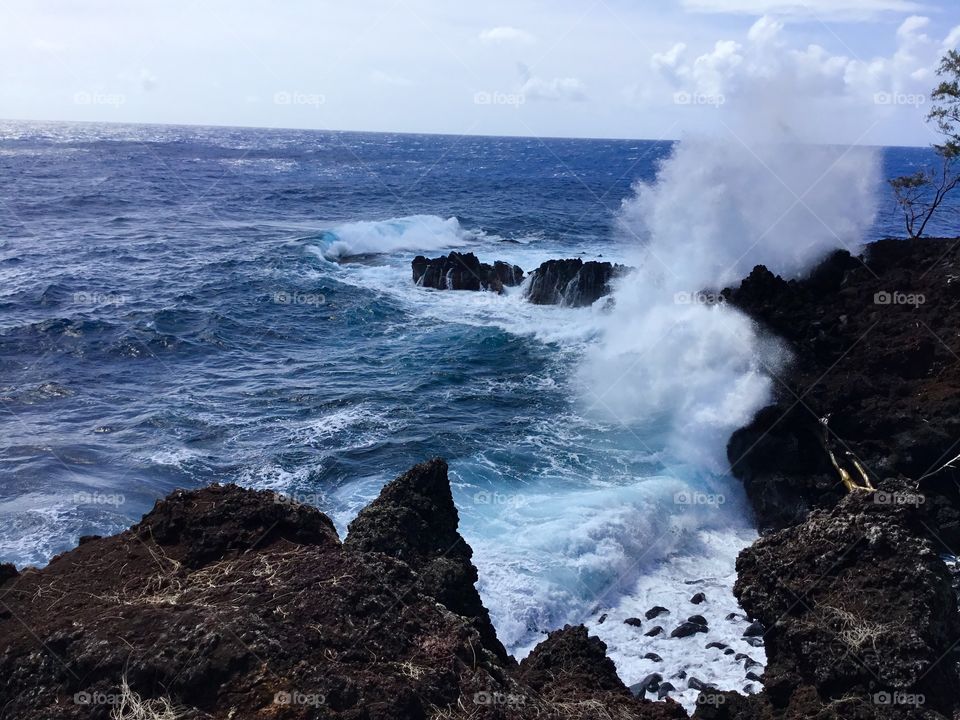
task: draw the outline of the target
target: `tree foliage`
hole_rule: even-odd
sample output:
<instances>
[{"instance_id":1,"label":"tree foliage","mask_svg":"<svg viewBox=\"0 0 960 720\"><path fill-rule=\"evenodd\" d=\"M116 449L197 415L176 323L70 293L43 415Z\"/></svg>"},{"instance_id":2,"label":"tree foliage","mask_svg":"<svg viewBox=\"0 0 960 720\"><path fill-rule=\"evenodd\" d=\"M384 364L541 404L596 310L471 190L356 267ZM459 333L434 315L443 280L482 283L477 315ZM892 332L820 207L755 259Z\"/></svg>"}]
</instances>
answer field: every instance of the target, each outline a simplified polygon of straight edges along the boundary
<instances>
[{"instance_id":1,"label":"tree foliage","mask_svg":"<svg viewBox=\"0 0 960 720\"><path fill-rule=\"evenodd\" d=\"M951 49L942 59L937 72L941 80L930 96L934 105L927 118L928 122L933 122L944 139L943 143L932 145L938 159L935 166L889 180L896 202L903 215L906 229L910 238L918 238L923 235L931 219L942 207L947 195L960 185L960 94L960 52Z\"/></svg>"}]
</instances>

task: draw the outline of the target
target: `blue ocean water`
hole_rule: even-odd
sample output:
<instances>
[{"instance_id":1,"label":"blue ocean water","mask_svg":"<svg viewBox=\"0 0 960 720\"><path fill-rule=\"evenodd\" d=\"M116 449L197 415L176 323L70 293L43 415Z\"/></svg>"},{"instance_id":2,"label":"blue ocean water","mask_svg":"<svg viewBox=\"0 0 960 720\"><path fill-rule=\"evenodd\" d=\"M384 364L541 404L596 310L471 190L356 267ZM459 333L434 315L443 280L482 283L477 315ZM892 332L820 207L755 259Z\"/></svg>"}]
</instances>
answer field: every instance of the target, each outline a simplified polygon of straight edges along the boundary
<instances>
[{"instance_id":1,"label":"blue ocean water","mask_svg":"<svg viewBox=\"0 0 960 720\"><path fill-rule=\"evenodd\" d=\"M408 261L415 255L463 248L530 269L549 257L624 258L630 239L616 232L617 211L636 180L652 180L670 142L455 137L187 127L0 123L0 402L4 446L0 468L0 561L41 564L85 535L113 533L129 525L172 489L226 481L280 490L329 512L341 529L385 482L415 463L439 454L449 460L464 533L476 550L482 591L507 644L521 650L561 623L589 619L602 609L655 599L649 584L696 573L729 575L737 551L753 534L740 490L729 478L667 457L657 437L580 412L572 369L594 333L589 310L531 307L515 295L429 292L412 286ZM899 174L930 159L925 149L885 149L886 175ZM892 202L882 187L875 237L901 233ZM724 497L723 507L677 508L676 493L693 491Z\"/></svg>"}]
</instances>

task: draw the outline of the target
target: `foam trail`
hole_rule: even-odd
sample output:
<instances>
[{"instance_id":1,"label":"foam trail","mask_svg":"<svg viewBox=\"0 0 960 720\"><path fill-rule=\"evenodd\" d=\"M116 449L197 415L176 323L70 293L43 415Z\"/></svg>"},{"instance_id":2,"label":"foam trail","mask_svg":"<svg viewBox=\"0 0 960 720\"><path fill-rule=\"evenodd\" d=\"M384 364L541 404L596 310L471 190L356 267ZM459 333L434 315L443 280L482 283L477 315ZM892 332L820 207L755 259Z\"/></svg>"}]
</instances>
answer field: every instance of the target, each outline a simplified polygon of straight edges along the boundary
<instances>
[{"instance_id":1,"label":"foam trail","mask_svg":"<svg viewBox=\"0 0 960 720\"><path fill-rule=\"evenodd\" d=\"M338 225L322 235L326 243L318 249L322 257L328 260L337 260L356 255L383 254L401 251L430 251L464 246L472 240L472 235L461 227L459 220L455 217L445 218L429 215L415 215L380 221L359 221Z\"/></svg>"}]
</instances>

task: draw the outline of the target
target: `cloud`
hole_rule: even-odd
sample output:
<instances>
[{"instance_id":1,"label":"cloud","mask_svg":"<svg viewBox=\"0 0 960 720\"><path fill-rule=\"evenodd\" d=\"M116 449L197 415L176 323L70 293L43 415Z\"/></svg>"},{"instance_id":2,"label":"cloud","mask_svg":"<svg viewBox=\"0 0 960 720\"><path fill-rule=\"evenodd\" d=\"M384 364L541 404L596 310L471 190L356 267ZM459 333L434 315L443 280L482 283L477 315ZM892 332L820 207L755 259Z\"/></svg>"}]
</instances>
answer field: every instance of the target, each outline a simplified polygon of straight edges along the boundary
<instances>
[{"instance_id":1,"label":"cloud","mask_svg":"<svg viewBox=\"0 0 960 720\"><path fill-rule=\"evenodd\" d=\"M523 30L509 26L501 26L482 31L479 35L479 39L483 42L489 44L512 43L533 44L536 40L535 36Z\"/></svg>"},{"instance_id":2,"label":"cloud","mask_svg":"<svg viewBox=\"0 0 960 720\"><path fill-rule=\"evenodd\" d=\"M694 12L758 15L775 15L788 17L830 20L867 20L878 19L886 13L901 13L916 12L922 10L922 5L914 0L681 0L681 4L684 9Z\"/></svg>"},{"instance_id":3,"label":"cloud","mask_svg":"<svg viewBox=\"0 0 960 720\"><path fill-rule=\"evenodd\" d=\"M520 63L518 67L520 72L522 85L519 93L524 97L531 100L560 101L572 101L577 102L586 100L585 87L579 79L574 77L555 77L549 80L534 76L526 65Z\"/></svg>"},{"instance_id":4,"label":"cloud","mask_svg":"<svg viewBox=\"0 0 960 720\"><path fill-rule=\"evenodd\" d=\"M805 96L840 97L860 101L873 99L877 93L927 93L934 81L933 74L945 44L960 36L960 28L952 30L944 41L933 39L926 32L930 25L929 17L915 16L907 17L896 30L896 48L892 55L863 59L832 53L815 43L803 48L790 48L785 36L783 23L764 15L753 24L743 41L718 40L711 50L691 58L685 44L676 44L669 51L654 54L651 59L651 67L675 89L693 93L731 97L748 94L762 84L778 84L786 92L802 92Z\"/></svg>"}]
</instances>

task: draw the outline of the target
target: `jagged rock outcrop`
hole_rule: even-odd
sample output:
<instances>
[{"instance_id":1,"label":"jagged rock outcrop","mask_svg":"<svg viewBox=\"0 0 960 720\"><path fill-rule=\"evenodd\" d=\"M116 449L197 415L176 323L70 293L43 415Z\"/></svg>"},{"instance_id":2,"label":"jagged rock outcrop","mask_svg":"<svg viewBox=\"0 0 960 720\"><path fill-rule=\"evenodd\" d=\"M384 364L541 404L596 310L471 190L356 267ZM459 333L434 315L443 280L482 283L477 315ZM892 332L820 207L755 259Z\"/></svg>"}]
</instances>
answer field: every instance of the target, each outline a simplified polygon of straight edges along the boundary
<instances>
[{"instance_id":1,"label":"jagged rock outcrop","mask_svg":"<svg viewBox=\"0 0 960 720\"><path fill-rule=\"evenodd\" d=\"M130 530L108 538L89 538L41 570L0 566L0 713L5 720L160 717L181 720L304 720L316 718L351 720L414 720L430 718L564 718L583 720L609 715L640 720L684 716L664 713L663 705L623 697L609 676L601 688L588 678L573 697L551 691L557 682L573 687L586 668L575 659L588 656L609 674L613 667L582 627L571 634L553 665L554 680L534 686L526 684L512 659L505 659L473 584L477 574L460 535L443 461L422 464L386 486L380 498L354 522L348 540L341 544L330 520L316 509L291 502L275 494L222 485L171 494Z\"/></svg>"},{"instance_id":2,"label":"jagged rock outcrop","mask_svg":"<svg viewBox=\"0 0 960 720\"><path fill-rule=\"evenodd\" d=\"M950 575L929 541L921 538L928 520L922 507L905 502L892 504L885 499L896 494L906 501L915 490L907 483L890 480L875 492L857 491L843 498L833 509L814 511L804 523L763 537L740 555L735 593L747 613L764 624L768 663L763 676L764 692L747 698L726 693L722 702L704 703L695 716L706 718L921 718L952 718L960 705L956 645L960 639L960 621Z\"/></svg>"},{"instance_id":3,"label":"jagged rock outcrop","mask_svg":"<svg viewBox=\"0 0 960 720\"><path fill-rule=\"evenodd\" d=\"M629 270L624 265L613 265L609 262L589 261L585 263L580 259L547 260L530 274L526 291L526 297L531 303L543 305L553 304L574 307L588 306L611 292L611 281Z\"/></svg>"},{"instance_id":4,"label":"jagged rock outcrop","mask_svg":"<svg viewBox=\"0 0 960 720\"><path fill-rule=\"evenodd\" d=\"M505 287L518 286L523 280L524 272L520 267L497 260L493 265L483 263L472 253L451 252L447 255L431 259L424 256L417 256L412 262L412 274L414 283L422 287L444 290L462 290L502 292Z\"/></svg>"},{"instance_id":5,"label":"jagged rock outcrop","mask_svg":"<svg viewBox=\"0 0 960 720\"><path fill-rule=\"evenodd\" d=\"M606 656L606 645L598 637L589 637L585 626L568 626L553 632L520 663L519 677L523 683L535 691L545 703L568 704L581 710L584 718L630 717L643 711L645 717L662 719L687 717L686 712L672 699L658 704L635 698L617 675L614 663Z\"/></svg>"},{"instance_id":6,"label":"jagged rock outcrop","mask_svg":"<svg viewBox=\"0 0 960 720\"><path fill-rule=\"evenodd\" d=\"M932 530L941 551L957 552L960 547L960 472L951 462L960 452L960 360L960 247L955 240L886 240L869 245L860 259L842 251L834 252L805 279L785 281L759 265L739 288L723 291L728 300L789 344L795 359L779 377L777 402L732 437L727 450L735 475L743 480L762 529L781 528L801 520L810 509L831 507L846 493L825 449L832 449L840 465L856 476L855 460L863 467L873 485L887 477L902 475L915 479L932 512ZM828 429L819 424L819 418L829 418Z\"/></svg>"},{"instance_id":7,"label":"jagged rock outcrop","mask_svg":"<svg viewBox=\"0 0 960 720\"><path fill-rule=\"evenodd\" d=\"M417 573L424 593L431 595L453 612L473 620L486 648L507 663L508 656L496 633L475 586L478 579L477 569L472 562L472 550L458 531L459 517L450 488L446 461L437 458L416 466L384 487L378 498L368 505L350 525L345 546L365 552L379 552L403 561Z\"/></svg>"}]
</instances>

